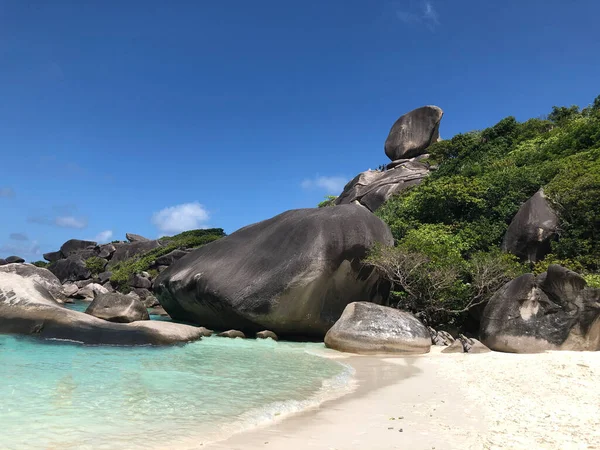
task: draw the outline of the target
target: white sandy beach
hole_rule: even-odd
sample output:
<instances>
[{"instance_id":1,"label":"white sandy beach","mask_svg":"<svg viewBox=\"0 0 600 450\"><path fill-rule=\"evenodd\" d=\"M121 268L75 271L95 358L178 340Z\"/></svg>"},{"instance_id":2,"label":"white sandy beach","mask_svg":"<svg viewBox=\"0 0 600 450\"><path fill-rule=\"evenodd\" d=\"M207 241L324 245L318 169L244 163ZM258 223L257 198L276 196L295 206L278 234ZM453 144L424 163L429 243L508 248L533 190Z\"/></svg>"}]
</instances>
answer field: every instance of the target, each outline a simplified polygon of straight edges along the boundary
<instances>
[{"instance_id":1,"label":"white sandy beach","mask_svg":"<svg viewBox=\"0 0 600 450\"><path fill-rule=\"evenodd\" d=\"M355 367L358 386L355 392L335 401L324 403L320 408L290 417L271 426L235 435L227 441L202 447L212 449L324 449L328 450L367 449L371 450L386 449L600 449L600 352L557 352L529 355L493 353L475 355L465 354L440 354L441 349L434 347L429 355L402 358L348 357L344 360Z\"/></svg>"}]
</instances>

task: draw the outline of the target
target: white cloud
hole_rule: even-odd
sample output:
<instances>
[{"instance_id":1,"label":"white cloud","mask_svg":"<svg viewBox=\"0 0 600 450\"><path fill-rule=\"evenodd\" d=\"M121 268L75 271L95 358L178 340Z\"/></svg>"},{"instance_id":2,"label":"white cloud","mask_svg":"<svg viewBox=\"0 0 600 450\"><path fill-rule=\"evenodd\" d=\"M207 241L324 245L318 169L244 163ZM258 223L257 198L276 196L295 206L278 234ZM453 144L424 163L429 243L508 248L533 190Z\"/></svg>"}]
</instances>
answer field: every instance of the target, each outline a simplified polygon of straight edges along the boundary
<instances>
[{"instance_id":1,"label":"white cloud","mask_svg":"<svg viewBox=\"0 0 600 450\"><path fill-rule=\"evenodd\" d=\"M60 216L55 218L54 222L56 226L63 228L70 228L81 229L86 228L88 224L87 219L79 217L69 216Z\"/></svg>"},{"instance_id":2,"label":"white cloud","mask_svg":"<svg viewBox=\"0 0 600 450\"><path fill-rule=\"evenodd\" d=\"M99 243L105 243L109 241L112 237L113 235L113 231L111 230L106 230L97 234L93 240Z\"/></svg>"},{"instance_id":3,"label":"white cloud","mask_svg":"<svg viewBox=\"0 0 600 450\"><path fill-rule=\"evenodd\" d=\"M189 230L203 228L207 227L206 223L209 218L209 213L199 202L192 202L165 208L160 211L154 213L152 217L152 222L161 232L168 233L177 233Z\"/></svg>"},{"instance_id":4,"label":"white cloud","mask_svg":"<svg viewBox=\"0 0 600 450\"><path fill-rule=\"evenodd\" d=\"M11 240L18 241L27 241L29 240L28 236L24 233L10 233L9 237Z\"/></svg>"},{"instance_id":5,"label":"white cloud","mask_svg":"<svg viewBox=\"0 0 600 450\"><path fill-rule=\"evenodd\" d=\"M400 21L407 23L422 24L433 31L438 24L439 26L439 16L432 1L425 0L417 2L411 1L408 10L397 10L396 15Z\"/></svg>"},{"instance_id":6,"label":"white cloud","mask_svg":"<svg viewBox=\"0 0 600 450\"><path fill-rule=\"evenodd\" d=\"M347 182L347 178L340 176L316 176L315 178L302 180L301 187L305 189L320 189L324 190L328 194L333 194L337 195L340 194Z\"/></svg>"},{"instance_id":7,"label":"white cloud","mask_svg":"<svg viewBox=\"0 0 600 450\"><path fill-rule=\"evenodd\" d=\"M15 196L15 192L12 188L8 187L0 187L0 198L11 198Z\"/></svg>"}]
</instances>

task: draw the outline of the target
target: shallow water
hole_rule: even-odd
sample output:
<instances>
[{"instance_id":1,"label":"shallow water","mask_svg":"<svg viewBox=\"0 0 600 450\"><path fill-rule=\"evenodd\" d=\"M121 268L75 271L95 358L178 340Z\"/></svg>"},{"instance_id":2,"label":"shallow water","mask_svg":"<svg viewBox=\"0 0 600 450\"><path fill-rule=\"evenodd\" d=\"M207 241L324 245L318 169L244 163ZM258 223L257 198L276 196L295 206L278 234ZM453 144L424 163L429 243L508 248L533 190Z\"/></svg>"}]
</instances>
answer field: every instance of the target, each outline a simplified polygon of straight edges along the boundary
<instances>
[{"instance_id":1,"label":"shallow water","mask_svg":"<svg viewBox=\"0 0 600 450\"><path fill-rule=\"evenodd\" d=\"M47 343L34 339L0 335L0 448L5 449L76 449L201 448L201 444L220 439L291 412L299 411L345 393L352 369L334 361L316 356L310 352L324 348L322 344L279 343L271 340L244 340L213 337L183 346L165 348L145 347L89 347L69 344Z\"/></svg>"}]
</instances>

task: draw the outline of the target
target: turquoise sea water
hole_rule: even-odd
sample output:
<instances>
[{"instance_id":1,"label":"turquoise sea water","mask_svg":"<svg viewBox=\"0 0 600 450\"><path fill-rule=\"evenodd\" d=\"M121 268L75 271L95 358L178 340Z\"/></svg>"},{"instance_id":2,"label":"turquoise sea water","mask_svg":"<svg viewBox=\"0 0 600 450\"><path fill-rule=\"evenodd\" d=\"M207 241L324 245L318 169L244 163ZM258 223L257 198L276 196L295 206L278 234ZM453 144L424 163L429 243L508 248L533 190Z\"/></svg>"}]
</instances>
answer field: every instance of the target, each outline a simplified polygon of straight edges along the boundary
<instances>
[{"instance_id":1,"label":"turquoise sea water","mask_svg":"<svg viewBox=\"0 0 600 450\"><path fill-rule=\"evenodd\" d=\"M189 345L165 348L149 347L92 347L60 343L50 343L30 338L0 335L0 449L145 449L150 448L189 449L202 448L201 444L224 438L234 433L307 408L345 393L351 374L351 369L334 361L317 356L311 352L322 350L323 344L288 343L269 340L246 340L211 337Z\"/></svg>"}]
</instances>

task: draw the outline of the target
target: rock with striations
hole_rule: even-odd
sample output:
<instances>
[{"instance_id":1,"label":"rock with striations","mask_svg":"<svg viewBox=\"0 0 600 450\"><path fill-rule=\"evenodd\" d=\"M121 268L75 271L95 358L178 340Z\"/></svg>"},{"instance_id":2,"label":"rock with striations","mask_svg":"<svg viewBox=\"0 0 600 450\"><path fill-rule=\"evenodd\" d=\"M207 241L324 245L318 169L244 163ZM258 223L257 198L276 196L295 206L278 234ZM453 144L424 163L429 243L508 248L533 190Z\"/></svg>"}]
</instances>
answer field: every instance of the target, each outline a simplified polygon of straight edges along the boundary
<instances>
[{"instance_id":1,"label":"rock with striations","mask_svg":"<svg viewBox=\"0 0 600 450\"><path fill-rule=\"evenodd\" d=\"M116 249L110 261L109 266L113 266L118 263L135 256L152 250L161 246L160 241L156 240L150 241L143 241L127 243L118 243L114 244Z\"/></svg>"},{"instance_id":2,"label":"rock with striations","mask_svg":"<svg viewBox=\"0 0 600 450\"><path fill-rule=\"evenodd\" d=\"M428 327L431 336L432 344L438 346L449 346L453 344L455 340L451 334L447 332L442 330L438 331L431 327Z\"/></svg>"},{"instance_id":3,"label":"rock with striations","mask_svg":"<svg viewBox=\"0 0 600 450\"><path fill-rule=\"evenodd\" d=\"M140 235L131 233L126 233L126 239L130 242L147 242L151 240Z\"/></svg>"},{"instance_id":4,"label":"rock with striations","mask_svg":"<svg viewBox=\"0 0 600 450\"><path fill-rule=\"evenodd\" d=\"M62 283L69 281L85 280L91 278L91 272L86 266L85 260L77 256L74 255L67 258L59 260L49 264L48 269L57 276Z\"/></svg>"},{"instance_id":5,"label":"rock with striations","mask_svg":"<svg viewBox=\"0 0 600 450\"><path fill-rule=\"evenodd\" d=\"M107 293L97 295L87 308L85 312L91 315L107 321L121 323L128 323L143 320L149 320L149 314L142 302L132 297L124 295L120 293Z\"/></svg>"},{"instance_id":6,"label":"rock with striations","mask_svg":"<svg viewBox=\"0 0 600 450\"><path fill-rule=\"evenodd\" d=\"M10 256L5 259L6 263L11 264L15 264L25 263L25 261L22 257L16 256Z\"/></svg>"},{"instance_id":7,"label":"rock with striations","mask_svg":"<svg viewBox=\"0 0 600 450\"><path fill-rule=\"evenodd\" d=\"M61 303L67 299L66 293L59 279L51 272L45 268L41 268L28 264L11 264L0 267L0 273L5 273L14 274L27 280L34 284L42 287L56 302Z\"/></svg>"},{"instance_id":8,"label":"rock with striations","mask_svg":"<svg viewBox=\"0 0 600 450\"><path fill-rule=\"evenodd\" d=\"M492 350L519 353L532 353L550 350L566 350L595 351L600 350L600 289L589 288L584 279L576 273L557 265L551 265L546 272L537 277L532 274L525 274L511 281L505 285L492 296L484 310L480 330L480 336L483 343Z\"/></svg>"},{"instance_id":9,"label":"rock with striations","mask_svg":"<svg viewBox=\"0 0 600 450\"><path fill-rule=\"evenodd\" d=\"M398 193L407 188L420 183L429 173L429 169L426 164L419 162L408 160L407 161L389 170L383 171L369 171L361 173L348 183L341 194L336 200L337 205L357 203L365 207L374 212L386 201L393 195Z\"/></svg>"},{"instance_id":10,"label":"rock with striations","mask_svg":"<svg viewBox=\"0 0 600 450\"><path fill-rule=\"evenodd\" d=\"M56 251L54 252L50 252L43 254L43 258L47 261L50 262L54 262L64 258L60 251Z\"/></svg>"},{"instance_id":11,"label":"rock with striations","mask_svg":"<svg viewBox=\"0 0 600 450\"><path fill-rule=\"evenodd\" d=\"M61 246L60 251L64 258L66 258L73 254L77 254L85 250L93 250L97 246L97 242L75 239L71 239L66 242Z\"/></svg>"},{"instance_id":12,"label":"rock with striations","mask_svg":"<svg viewBox=\"0 0 600 450\"><path fill-rule=\"evenodd\" d=\"M176 262L158 276L154 283L154 291L165 310L176 320L190 321L217 329L235 328L253 334L266 328L281 336L290 335L322 337L338 318L347 304L357 300L381 302L387 297L389 286L372 268L365 267L361 262L370 248L376 244L393 245L393 238L386 224L363 207L355 205L344 205L325 208L304 209L288 211L268 220L245 227L228 236L199 248Z\"/></svg>"},{"instance_id":13,"label":"rock with striations","mask_svg":"<svg viewBox=\"0 0 600 450\"><path fill-rule=\"evenodd\" d=\"M67 309L57 302L43 284L37 281L35 276L25 276L17 273L0 270L0 334L17 334L34 336L43 339L64 340L95 345L167 345L193 341L201 338L202 330L192 326L176 324L163 321L143 321L126 324L108 322L84 313Z\"/></svg>"},{"instance_id":14,"label":"rock with striations","mask_svg":"<svg viewBox=\"0 0 600 450\"><path fill-rule=\"evenodd\" d=\"M428 329L417 319L412 314L397 309L366 302L356 302L348 305L340 318L325 336L325 346L343 352L363 354L421 354L430 352L431 342L431 337Z\"/></svg>"},{"instance_id":15,"label":"rock with striations","mask_svg":"<svg viewBox=\"0 0 600 450\"><path fill-rule=\"evenodd\" d=\"M424 153L428 147L439 139L439 126L444 112L437 106L425 106L414 110L402 116L394 123L386 140L384 147L386 155L393 161L406 158L412 158Z\"/></svg>"},{"instance_id":16,"label":"rock with striations","mask_svg":"<svg viewBox=\"0 0 600 450\"><path fill-rule=\"evenodd\" d=\"M534 262L542 260L551 250L551 242L557 233L559 225L558 216L549 203L542 188L520 207L517 213L512 220L504 237L502 245L503 250L513 254L525 261Z\"/></svg>"},{"instance_id":17,"label":"rock with striations","mask_svg":"<svg viewBox=\"0 0 600 450\"><path fill-rule=\"evenodd\" d=\"M442 351L442 353L469 353L474 354L487 353L491 351L491 350L479 341L477 339L469 338L461 334L458 339L454 340L455 341Z\"/></svg>"}]
</instances>

